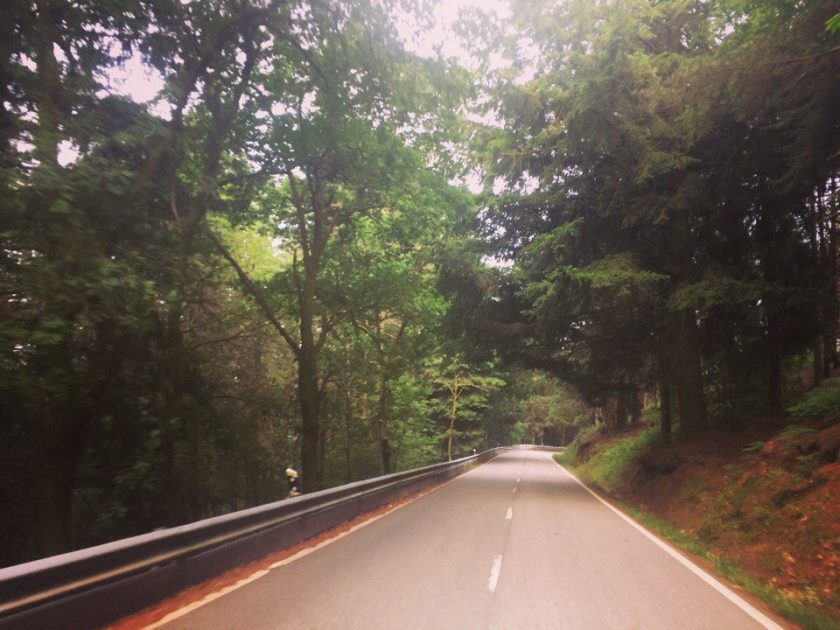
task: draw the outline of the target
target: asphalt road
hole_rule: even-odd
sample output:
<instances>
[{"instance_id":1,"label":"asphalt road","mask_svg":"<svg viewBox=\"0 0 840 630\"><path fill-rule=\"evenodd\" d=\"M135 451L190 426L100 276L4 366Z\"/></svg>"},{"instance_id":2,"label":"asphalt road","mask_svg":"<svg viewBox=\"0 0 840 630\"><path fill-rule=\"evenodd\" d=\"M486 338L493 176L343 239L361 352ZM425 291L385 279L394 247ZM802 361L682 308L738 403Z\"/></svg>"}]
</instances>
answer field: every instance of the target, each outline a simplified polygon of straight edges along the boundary
<instances>
[{"instance_id":1,"label":"asphalt road","mask_svg":"<svg viewBox=\"0 0 840 630\"><path fill-rule=\"evenodd\" d=\"M516 451L507 453L367 525L165 624L166 629L358 628L363 629L446 628L492 628L734 630L766 627L721 592L589 493L544 452Z\"/></svg>"}]
</instances>

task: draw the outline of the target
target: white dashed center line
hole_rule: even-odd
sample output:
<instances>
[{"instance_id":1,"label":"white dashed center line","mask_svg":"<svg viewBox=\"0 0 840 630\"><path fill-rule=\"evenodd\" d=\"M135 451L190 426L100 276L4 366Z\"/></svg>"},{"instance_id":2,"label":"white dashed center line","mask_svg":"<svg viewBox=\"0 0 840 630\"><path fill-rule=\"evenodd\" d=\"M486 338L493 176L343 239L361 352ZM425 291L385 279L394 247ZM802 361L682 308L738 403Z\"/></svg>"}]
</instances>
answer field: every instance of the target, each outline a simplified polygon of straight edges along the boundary
<instances>
[{"instance_id":1,"label":"white dashed center line","mask_svg":"<svg viewBox=\"0 0 840 630\"><path fill-rule=\"evenodd\" d=\"M506 520L512 520L513 515L513 511L512 507L509 507L506 514Z\"/></svg>"},{"instance_id":2,"label":"white dashed center line","mask_svg":"<svg viewBox=\"0 0 840 630\"><path fill-rule=\"evenodd\" d=\"M494 560L489 579L488 584L488 588L491 593L496 591L497 586L500 575L502 559L502 555L497 555Z\"/></svg>"}]
</instances>

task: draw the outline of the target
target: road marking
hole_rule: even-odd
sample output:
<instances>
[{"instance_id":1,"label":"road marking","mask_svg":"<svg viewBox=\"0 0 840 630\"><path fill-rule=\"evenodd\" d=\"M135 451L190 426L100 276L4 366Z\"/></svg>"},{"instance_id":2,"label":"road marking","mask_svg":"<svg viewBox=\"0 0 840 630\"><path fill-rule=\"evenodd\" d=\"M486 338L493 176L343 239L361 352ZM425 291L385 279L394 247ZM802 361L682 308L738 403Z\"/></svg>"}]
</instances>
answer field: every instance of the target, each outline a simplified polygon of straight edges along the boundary
<instances>
[{"instance_id":1,"label":"road marking","mask_svg":"<svg viewBox=\"0 0 840 630\"><path fill-rule=\"evenodd\" d=\"M516 481L517 483L517 484L521 481L521 477L518 477Z\"/></svg>"},{"instance_id":2,"label":"road marking","mask_svg":"<svg viewBox=\"0 0 840 630\"><path fill-rule=\"evenodd\" d=\"M513 493L515 494L517 490L517 489L515 486L513 489Z\"/></svg>"},{"instance_id":3,"label":"road marking","mask_svg":"<svg viewBox=\"0 0 840 630\"><path fill-rule=\"evenodd\" d=\"M645 528L623 512L605 500L592 490L575 476L558 463L558 465L562 471L580 485L590 494L601 503L620 517L715 590L768 630L783 630L785 629L739 596L721 582L685 557L672 547Z\"/></svg>"},{"instance_id":4,"label":"road marking","mask_svg":"<svg viewBox=\"0 0 840 630\"><path fill-rule=\"evenodd\" d=\"M231 592L268 574L270 570L260 570L238 581L234 584L207 595L203 598L171 613L153 624L146 626L144 630L152 630L158 628L207 604Z\"/></svg>"},{"instance_id":5,"label":"road marking","mask_svg":"<svg viewBox=\"0 0 840 630\"><path fill-rule=\"evenodd\" d=\"M288 557L274 563L264 570L257 571L253 574L215 592L209 594L200 600L191 603L170 613L156 622L144 627L144 630L155 630L225 595L269 574L272 570L291 563L339 540L370 524L423 497L451 484L462 476L461 475L439 485L433 487L405 503L402 503L383 513L357 524L351 528L332 537L322 541L313 546L302 550Z\"/></svg>"},{"instance_id":6,"label":"road marking","mask_svg":"<svg viewBox=\"0 0 840 630\"><path fill-rule=\"evenodd\" d=\"M512 507L509 507L506 514L506 520L512 520L513 515L513 511Z\"/></svg>"},{"instance_id":7,"label":"road marking","mask_svg":"<svg viewBox=\"0 0 840 630\"><path fill-rule=\"evenodd\" d=\"M502 555L497 555L494 560L489 579L488 584L488 588L491 593L496 591L497 586L500 575L502 559Z\"/></svg>"}]
</instances>

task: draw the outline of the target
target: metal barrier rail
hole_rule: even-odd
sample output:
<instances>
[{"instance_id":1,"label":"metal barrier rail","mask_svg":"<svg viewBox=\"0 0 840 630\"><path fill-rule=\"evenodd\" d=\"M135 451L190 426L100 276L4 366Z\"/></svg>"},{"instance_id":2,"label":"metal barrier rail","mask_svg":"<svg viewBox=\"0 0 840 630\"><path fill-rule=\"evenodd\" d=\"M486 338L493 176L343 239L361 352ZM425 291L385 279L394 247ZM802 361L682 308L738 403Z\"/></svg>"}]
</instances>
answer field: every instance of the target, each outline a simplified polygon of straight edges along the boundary
<instances>
[{"instance_id":1,"label":"metal barrier rail","mask_svg":"<svg viewBox=\"0 0 840 630\"><path fill-rule=\"evenodd\" d=\"M470 464L486 462L511 447L501 447L452 461L357 482L269 504L35 561L0 570L0 628L88 628L102 626L143 609L232 568L264 557L270 553L290 547L364 513L401 498L419 489L462 473Z\"/></svg>"}]
</instances>

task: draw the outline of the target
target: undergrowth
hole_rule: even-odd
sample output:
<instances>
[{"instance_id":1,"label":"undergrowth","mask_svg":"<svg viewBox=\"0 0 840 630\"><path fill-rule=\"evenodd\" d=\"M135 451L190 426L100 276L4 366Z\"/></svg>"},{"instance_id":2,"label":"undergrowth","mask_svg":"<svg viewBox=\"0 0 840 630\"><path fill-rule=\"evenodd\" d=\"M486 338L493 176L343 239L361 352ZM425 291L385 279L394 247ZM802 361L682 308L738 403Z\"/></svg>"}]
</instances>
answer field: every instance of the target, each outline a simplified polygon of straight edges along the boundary
<instances>
[{"instance_id":1,"label":"undergrowth","mask_svg":"<svg viewBox=\"0 0 840 630\"><path fill-rule=\"evenodd\" d=\"M583 466L576 468L586 481L610 492L617 488L621 480L622 474L632 461L658 441L660 433L657 427L653 426L637 434L619 439L604 447L597 450L587 461ZM573 444L563 455L568 457L558 461L562 464L568 463L573 464L576 451Z\"/></svg>"},{"instance_id":2,"label":"undergrowth","mask_svg":"<svg viewBox=\"0 0 840 630\"><path fill-rule=\"evenodd\" d=\"M816 419L840 415L840 378L833 378L825 381L818 387L806 393L799 402L789 407L788 412L791 416L801 419Z\"/></svg>"}]
</instances>

